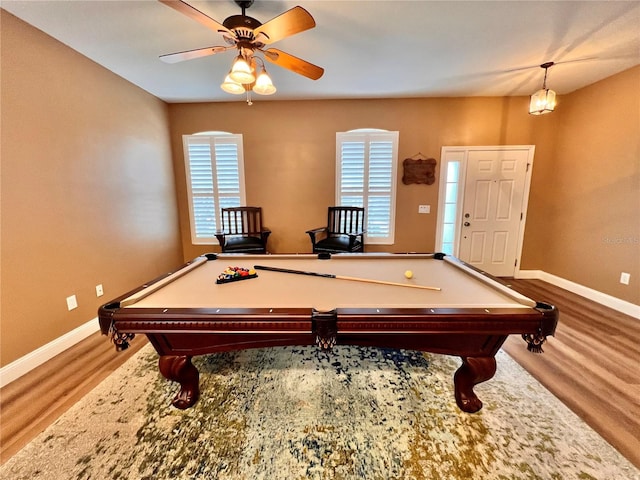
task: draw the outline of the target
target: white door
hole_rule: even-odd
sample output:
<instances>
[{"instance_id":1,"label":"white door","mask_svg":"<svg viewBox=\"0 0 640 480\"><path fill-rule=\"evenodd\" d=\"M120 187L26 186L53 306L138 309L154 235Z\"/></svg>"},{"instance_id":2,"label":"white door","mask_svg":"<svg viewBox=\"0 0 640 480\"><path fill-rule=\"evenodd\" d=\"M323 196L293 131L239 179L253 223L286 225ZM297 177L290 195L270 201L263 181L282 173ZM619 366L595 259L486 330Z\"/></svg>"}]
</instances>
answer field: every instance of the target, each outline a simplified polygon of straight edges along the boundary
<instances>
[{"instance_id":1,"label":"white door","mask_svg":"<svg viewBox=\"0 0 640 480\"><path fill-rule=\"evenodd\" d=\"M468 150L462 204L458 255L460 259L494 276L513 276L515 272L524 222L525 193L528 193L527 173L533 149L511 149L506 148L502 149Z\"/></svg>"}]
</instances>

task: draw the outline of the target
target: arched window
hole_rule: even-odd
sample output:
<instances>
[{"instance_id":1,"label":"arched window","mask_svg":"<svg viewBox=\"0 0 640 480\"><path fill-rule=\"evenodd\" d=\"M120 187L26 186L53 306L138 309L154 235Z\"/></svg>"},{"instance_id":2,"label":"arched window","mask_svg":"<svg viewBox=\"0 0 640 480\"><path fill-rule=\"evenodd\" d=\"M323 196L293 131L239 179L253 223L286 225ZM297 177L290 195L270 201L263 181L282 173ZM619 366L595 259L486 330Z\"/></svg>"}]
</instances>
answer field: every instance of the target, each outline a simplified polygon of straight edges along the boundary
<instances>
[{"instance_id":1,"label":"arched window","mask_svg":"<svg viewBox=\"0 0 640 480\"><path fill-rule=\"evenodd\" d=\"M397 156L399 132L374 129L359 129L336 133L336 205L365 207L366 227L365 242L369 244L394 244L395 209L397 177Z\"/></svg>"},{"instance_id":2,"label":"arched window","mask_svg":"<svg viewBox=\"0 0 640 480\"><path fill-rule=\"evenodd\" d=\"M220 224L220 208L239 206L246 204L244 177L243 152L243 135L224 132L202 132L196 134L183 136L183 140L189 207L192 244L217 244L215 234Z\"/></svg>"}]
</instances>

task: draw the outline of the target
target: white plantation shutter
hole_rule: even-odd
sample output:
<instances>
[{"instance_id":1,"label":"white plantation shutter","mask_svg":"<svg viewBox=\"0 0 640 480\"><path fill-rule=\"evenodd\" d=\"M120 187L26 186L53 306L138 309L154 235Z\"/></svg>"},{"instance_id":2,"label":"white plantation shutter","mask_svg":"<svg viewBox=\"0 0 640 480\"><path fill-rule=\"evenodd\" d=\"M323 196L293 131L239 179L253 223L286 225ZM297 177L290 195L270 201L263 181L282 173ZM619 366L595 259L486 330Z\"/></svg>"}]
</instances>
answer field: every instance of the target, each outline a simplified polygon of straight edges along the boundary
<instances>
[{"instance_id":1,"label":"white plantation shutter","mask_svg":"<svg viewBox=\"0 0 640 480\"><path fill-rule=\"evenodd\" d=\"M397 167L397 157L398 133L380 130L353 130L355 131L337 133L337 154L336 199L337 205L365 207L367 230L365 241L370 244L392 244L394 240L395 206Z\"/></svg>"},{"instance_id":2,"label":"white plantation shutter","mask_svg":"<svg viewBox=\"0 0 640 480\"><path fill-rule=\"evenodd\" d=\"M184 135L183 139L189 203L192 244L206 244L217 243L215 236L216 231L220 222L220 209L226 207L242 206L245 202L244 178L242 148L242 135L237 135L220 132L208 134Z\"/></svg>"}]
</instances>

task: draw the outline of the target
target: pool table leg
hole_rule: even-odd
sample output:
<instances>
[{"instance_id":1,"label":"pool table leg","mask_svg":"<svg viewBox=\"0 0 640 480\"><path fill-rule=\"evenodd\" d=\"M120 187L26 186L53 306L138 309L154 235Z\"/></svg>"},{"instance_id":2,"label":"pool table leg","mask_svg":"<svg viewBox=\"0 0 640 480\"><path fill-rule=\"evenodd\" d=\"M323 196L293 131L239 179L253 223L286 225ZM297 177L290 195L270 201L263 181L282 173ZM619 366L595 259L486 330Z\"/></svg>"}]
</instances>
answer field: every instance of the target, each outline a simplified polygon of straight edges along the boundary
<instances>
[{"instance_id":1,"label":"pool table leg","mask_svg":"<svg viewBox=\"0 0 640 480\"><path fill-rule=\"evenodd\" d=\"M199 373L195 366L192 364L190 356L184 356L164 355L159 357L159 369L163 376L169 380L180 382L181 388L171 403L179 409L186 409L194 405L199 397Z\"/></svg>"},{"instance_id":2,"label":"pool table leg","mask_svg":"<svg viewBox=\"0 0 640 480\"><path fill-rule=\"evenodd\" d=\"M460 409L469 413L474 413L478 411L482 408L482 402L473 391L473 387L477 384L488 380L492 378L496 371L496 362L495 357L462 357L462 364L455 373L454 378L455 394L456 402Z\"/></svg>"}]
</instances>

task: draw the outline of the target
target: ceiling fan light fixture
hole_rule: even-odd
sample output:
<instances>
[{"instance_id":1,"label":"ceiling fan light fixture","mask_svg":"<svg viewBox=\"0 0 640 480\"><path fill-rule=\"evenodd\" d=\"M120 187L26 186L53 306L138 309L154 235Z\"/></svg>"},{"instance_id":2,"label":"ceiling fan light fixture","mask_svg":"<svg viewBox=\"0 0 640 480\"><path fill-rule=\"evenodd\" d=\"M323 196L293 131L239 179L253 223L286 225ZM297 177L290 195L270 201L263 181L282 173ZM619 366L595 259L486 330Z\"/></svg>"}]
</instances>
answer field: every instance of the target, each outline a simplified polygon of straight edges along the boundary
<instances>
[{"instance_id":1,"label":"ceiling fan light fixture","mask_svg":"<svg viewBox=\"0 0 640 480\"><path fill-rule=\"evenodd\" d=\"M221 89L226 92L232 94L242 94L246 91L243 85L232 80L230 75L228 74L221 85Z\"/></svg>"},{"instance_id":2,"label":"ceiling fan light fixture","mask_svg":"<svg viewBox=\"0 0 640 480\"><path fill-rule=\"evenodd\" d=\"M253 87L253 91L258 94L263 95L270 95L274 94L277 90L273 84L271 79L267 73L265 68L263 66L262 69L256 80L255 86Z\"/></svg>"},{"instance_id":3,"label":"ceiling fan light fixture","mask_svg":"<svg viewBox=\"0 0 640 480\"><path fill-rule=\"evenodd\" d=\"M160 56L165 63L171 63L198 58L224 52L235 47L238 54L234 59L231 70L220 86L222 90L231 94L246 94L248 104L252 105L251 94L270 95L276 93L276 89L266 71L263 59L255 54L260 52L272 63L313 80L319 79L324 74L324 69L287 53L274 48L263 49L268 45L298 33L314 28L316 24L310 13L300 6L296 6L264 23L246 15L245 11L253 4L254 0L234 0L241 9L243 14L229 16L221 23L203 13L183 0L178 1L160 0L163 4L221 34L227 46L214 46L178 52ZM262 67L259 72L257 65Z\"/></svg>"},{"instance_id":4,"label":"ceiling fan light fixture","mask_svg":"<svg viewBox=\"0 0 640 480\"><path fill-rule=\"evenodd\" d=\"M554 65L554 62L546 62L539 66L545 70L545 71L542 89L538 90L531 96L529 108L529 114L536 115L540 115L553 112L556 105L556 92L546 87L547 69Z\"/></svg>"},{"instance_id":5,"label":"ceiling fan light fixture","mask_svg":"<svg viewBox=\"0 0 640 480\"><path fill-rule=\"evenodd\" d=\"M231 71L229 75L231 79L235 82L242 84L252 84L255 80L255 76L249 64L242 56L243 55L239 55L234 62Z\"/></svg>"}]
</instances>

